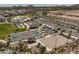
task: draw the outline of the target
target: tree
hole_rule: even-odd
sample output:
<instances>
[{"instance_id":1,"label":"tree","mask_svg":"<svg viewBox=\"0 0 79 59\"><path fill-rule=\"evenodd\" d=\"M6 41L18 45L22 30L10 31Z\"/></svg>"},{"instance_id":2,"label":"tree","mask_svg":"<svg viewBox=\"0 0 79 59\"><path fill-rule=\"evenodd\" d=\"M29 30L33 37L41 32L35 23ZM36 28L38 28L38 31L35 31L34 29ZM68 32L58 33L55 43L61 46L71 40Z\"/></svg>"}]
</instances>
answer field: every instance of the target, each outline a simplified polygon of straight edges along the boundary
<instances>
[{"instance_id":1,"label":"tree","mask_svg":"<svg viewBox=\"0 0 79 59\"><path fill-rule=\"evenodd\" d=\"M15 51L11 54L17 54Z\"/></svg>"},{"instance_id":2,"label":"tree","mask_svg":"<svg viewBox=\"0 0 79 59\"><path fill-rule=\"evenodd\" d=\"M79 28L78 27L77 32L79 32Z\"/></svg>"},{"instance_id":3,"label":"tree","mask_svg":"<svg viewBox=\"0 0 79 59\"><path fill-rule=\"evenodd\" d=\"M41 54L42 54L46 53L47 49L46 51L46 47L42 46L41 45L39 52Z\"/></svg>"},{"instance_id":4,"label":"tree","mask_svg":"<svg viewBox=\"0 0 79 59\"><path fill-rule=\"evenodd\" d=\"M45 10L42 14L42 15L47 16L47 12Z\"/></svg>"},{"instance_id":5,"label":"tree","mask_svg":"<svg viewBox=\"0 0 79 59\"><path fill-rule=\"evenodd\" d=\"M19 43L19 51L22 52L26 52L27 47L28 48L27 44L23 42L20 40Z\"/></svg>"},{"instance_id":6,"label":"tree","mask_svg":"<svg viewBox=\"0 0 79 59\"><path fill-rule=\"evenodd\" d=\"M62 36L64 31L65 33L65 30L61 30L60 36L61 34Z\"/></svg>"},{"instance_id":7,"label":"tree","mask_svg":"<svg viewBox=\"0 0 79 59\"><path fill-rule=\"evenodd\" d=\"M28 47L26 43L23 43L22 47L22 51L25 52L26 52L26 50Z\"/></svg>"},{"instance_id":8,"label":"tree","mask_svg":"<svg viewBox=\"0 0 79 59\"><path fill-rule=\"evenodd\" d=\"M53 48L51 52L53 54L55 54L57 52L57 48Z\"/></svg>"},{"instance_id":9,"label":"tree","mask_svg":"<svg viewBox=\"0 0 79 59\"><path fill-rule=\"evenodd\" d=\"M7 41L6 46L8 48L10 48L10 43L11 41L10 36L9 34L6 40Z\"/></svg>"},{"instance_id":10,"label":"tree","mask_svg":"<svg viewBox=\"0 0 79 59\"><path fill-rule=\"evenodd\" d=\"M59 48L58 53L62 53L66 50L64 48Z\"/></svg>"},{"instance_id":11,"label":"tree","mask_svg":"<svg viewBox=\"0 0 79 59\"><path fill-rule=\"evenodd\" d=\"M32 51L29 47L27 50L27 52L32 53Z\"/></svg>"},{"instance_id":12,"label":"tree","mask_svg":"<svg viewBox=\"0 0 79 59\"><path fill-rule=\"evenodd\" d=\"M37 48L40 48L41 46L41 44L39 42L37 45Z\"/></svg>"},{"instance_id":13,"label":"tree","mask_svg":"<svg viewBox=\"0 0 79 59\"><path fill-rule=\"evenodd\" d=\"M21 40L20 39L18 46L19 44L19 50L21 53L22 49L22 46L23 44Z\"/></svg>"},{"instance_id":14,"label":"tree","mask_svg":"<svg viewBox=\"0 0 79 59\"><path fill-rule=\"evenodd\" d=\"M44 38L45 41L45 38L47 34L47 32L46 34L44 30L43 34Z\"/></svg>"},{"instance_id":15,"label":"tree","mask_svg":"<svg viewBox=\"0 0 79 59\"><path fill-rule=\"evenodd\" d=\"M42 46L39 42L37 45L38 50L39 48L39 53L42 54L46 53L47 51L45 46Z\"/></svg>"}]
</instances>

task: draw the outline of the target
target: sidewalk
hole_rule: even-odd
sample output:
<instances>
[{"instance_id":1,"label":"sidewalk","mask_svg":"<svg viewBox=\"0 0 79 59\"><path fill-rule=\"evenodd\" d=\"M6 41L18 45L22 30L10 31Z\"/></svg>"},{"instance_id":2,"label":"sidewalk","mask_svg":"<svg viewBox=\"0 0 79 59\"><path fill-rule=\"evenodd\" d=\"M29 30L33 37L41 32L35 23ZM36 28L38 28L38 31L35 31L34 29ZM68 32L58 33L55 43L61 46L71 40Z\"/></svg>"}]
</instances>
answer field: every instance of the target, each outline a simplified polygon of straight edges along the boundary
<instances>
[{"instance_id":1,"label":"sidewalk","mask_svg":"<svg viewBox=\"0 0 79 59\"><path fill-rule=\"evenodd\" d=\"M0 38L0 42L6 43L8 41L2 40Z\"/></svg>"}]
</instances>

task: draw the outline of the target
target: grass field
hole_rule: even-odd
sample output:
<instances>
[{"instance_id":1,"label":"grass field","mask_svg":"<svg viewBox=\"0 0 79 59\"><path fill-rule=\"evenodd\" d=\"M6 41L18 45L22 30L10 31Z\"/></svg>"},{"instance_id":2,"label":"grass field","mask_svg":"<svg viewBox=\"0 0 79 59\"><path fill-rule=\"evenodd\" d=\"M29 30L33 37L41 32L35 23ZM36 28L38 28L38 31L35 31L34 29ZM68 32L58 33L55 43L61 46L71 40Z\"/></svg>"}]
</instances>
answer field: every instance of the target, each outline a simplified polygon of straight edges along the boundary
<instances>
[{"instance_id":1,"label":"grass field","mask_svg":"<svg viewBox=\"0 0 79 59\"><path fill-rule=\"evenodd\" d=\"M11 33L16 32L25 31L26 29L27 28L22 29L18 29L15 25L11 24L0 24L0 39L5 39L6 36Z\"/></svg>"}]
</instances>

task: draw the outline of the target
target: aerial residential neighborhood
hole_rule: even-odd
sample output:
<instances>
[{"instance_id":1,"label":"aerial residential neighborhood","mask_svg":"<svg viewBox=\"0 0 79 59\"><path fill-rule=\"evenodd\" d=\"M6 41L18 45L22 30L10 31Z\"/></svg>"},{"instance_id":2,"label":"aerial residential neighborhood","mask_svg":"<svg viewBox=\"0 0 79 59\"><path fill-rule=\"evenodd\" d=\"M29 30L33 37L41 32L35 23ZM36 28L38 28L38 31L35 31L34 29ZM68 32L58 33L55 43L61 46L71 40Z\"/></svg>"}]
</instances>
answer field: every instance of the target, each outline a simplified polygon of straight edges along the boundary
<instances>
[{"instance_id":1,"label":"aerial residential neighborhood","mask_svg":"<svg viewBox=\"0 0 79 59\"><path fill-rule=\"evenodd\" d=\"M16 6L16 3L14 6L8 7L10 6L4 7L0 7L0 54L79 54L79 7L76 6L79 6L78 4L71 5L67 6L66 4L63 8L63 5L59 6L54 6L52 3L51 6L38 6L30 5L22 6L24 5Z\"/></svg>"}]
</instances>

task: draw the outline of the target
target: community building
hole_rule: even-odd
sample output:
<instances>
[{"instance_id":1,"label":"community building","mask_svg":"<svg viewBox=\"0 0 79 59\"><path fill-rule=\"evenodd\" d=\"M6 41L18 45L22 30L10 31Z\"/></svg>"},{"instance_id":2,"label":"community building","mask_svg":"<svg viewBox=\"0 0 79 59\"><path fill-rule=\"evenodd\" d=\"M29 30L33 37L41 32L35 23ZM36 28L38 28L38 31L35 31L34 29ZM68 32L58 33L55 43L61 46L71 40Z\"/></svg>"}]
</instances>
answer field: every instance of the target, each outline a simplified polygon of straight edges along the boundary
<instances>
[{"instance_id":1,"label":"community building","mask_svg":"<svg viewBox=\"0 0 79 59\"><path fill-rule=\"evenodd\" d=\"M24 41L31 41L35 39L41 38L42 37L42 33L37 32L37 30L33 30L31 31L27 31L15 33L10 34L10 38L12 42L16 42L21 40Z\"/></svg>"},{"instance_id":2,"label":"community building","mask_svg":"<svg viewBox=\"0 0 79 59\"><path fill-rule=\"evenodd\" d=\"M24 22L29 21L27 20L31 20L31 18L27 17L23 17L19 18L14 18L10 21L13 23Z\"/></svg>"}]
</instances>

